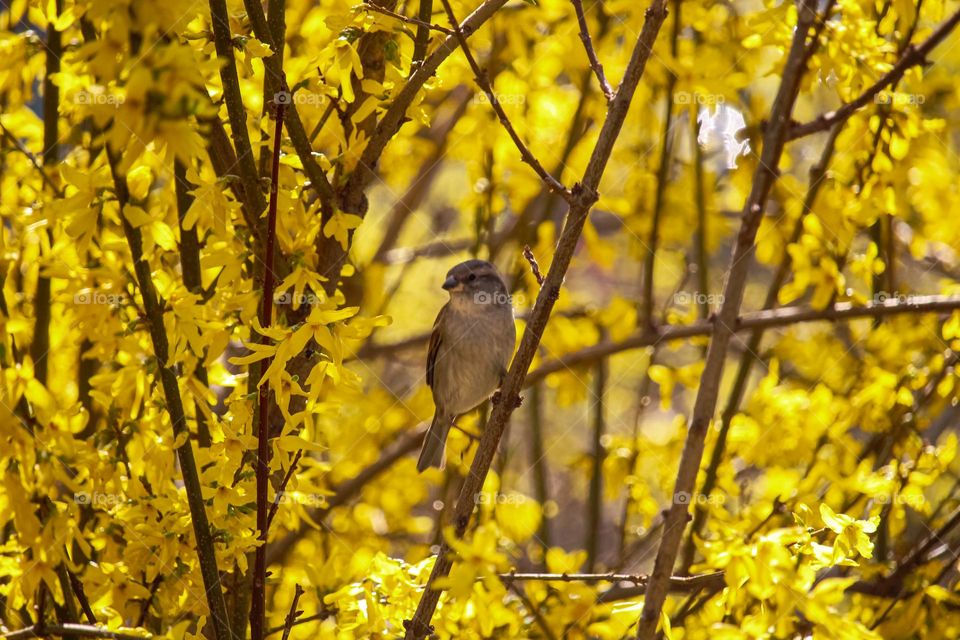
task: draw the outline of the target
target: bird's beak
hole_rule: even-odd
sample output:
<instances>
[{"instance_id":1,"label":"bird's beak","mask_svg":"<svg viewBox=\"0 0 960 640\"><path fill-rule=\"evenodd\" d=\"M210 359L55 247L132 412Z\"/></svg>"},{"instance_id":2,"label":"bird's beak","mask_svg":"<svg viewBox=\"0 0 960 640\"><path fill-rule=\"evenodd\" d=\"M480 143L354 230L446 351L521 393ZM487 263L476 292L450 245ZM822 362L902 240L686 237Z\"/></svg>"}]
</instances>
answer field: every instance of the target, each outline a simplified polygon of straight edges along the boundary
<instances>
[{"instance_id":1,"label":"bird's beak","mask_svg":"<svg viewBox=\"0 0 960 640\"><path fill-rule=\"evenodd\" d=\"M453 276L449 276L443 283L442 288L448 291L452 291L460 285L459 281Z\"/></svg>"}]
</instances>

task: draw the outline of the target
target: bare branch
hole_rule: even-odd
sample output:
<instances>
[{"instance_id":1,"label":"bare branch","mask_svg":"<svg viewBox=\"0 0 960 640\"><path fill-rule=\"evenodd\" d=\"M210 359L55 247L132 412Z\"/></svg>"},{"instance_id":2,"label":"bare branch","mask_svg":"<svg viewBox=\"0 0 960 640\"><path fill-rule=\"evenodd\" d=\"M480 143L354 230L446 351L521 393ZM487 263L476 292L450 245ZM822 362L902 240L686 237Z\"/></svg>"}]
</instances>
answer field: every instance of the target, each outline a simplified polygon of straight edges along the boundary
<instances>
[{"instance_id":1,"label":"bare branch","mask_svg":"<svg viewBox=\"0 0 960 640\"><path fill-rule=\"evenodd\" d=\"M799 0L797 24L763 141L761 157L754 176L752 189L745 203L742 215L743 222L735 244L728 278L723 293L723 302L718 313L686 438L675 483L674 494L694 492L708 428L715 410L729 345L745 290L755 238L770 191L776 178L781 155L789 130L791 114L805 69L807 38L816 16L813 0ZM652 575L647 589L636 637L640 640L654 640L668 590L669 582L689 515L687 502L674 500L665 514L663 531Z\"/></svg>"},{"instance_id":2,"label":"bare branch","mask_svg":"<svg viewBox=\"0 0 960 640\"><path fill-rule=\"evenodd\" d=\"M138 635L110 630L99 626L67 623L68 624L42 625L35 625L1 635L2 640L24 640L32 638L51 636L63 637L68 636L99 638L110 640L144 640L153 636L149 634Z\"/></svg>"},{"instance_id":3,"label":"bare branch","mask_svg":"<svg viewBox=\"0 0 960 640\"><path fill-rule=\"evenodd\" d=\"M511 572L497 576L504 582L523 581L582 582L588 583L599 582L626 582L638 586L646 586L650 577L646 574L602 573L525 573ZM717 571L712 573L686 576L670 576L670 591L685 592L696 591L705 588L715 588L724 584L724 571Z\"/></svg>"},{"instance_id":4,"label":"bare branch","mask_svg":"<svg viewBox=\"0 0 960 640\"><path fill-rule=\"evenodd\" d=\"M268 502L270 466L270 428L269 415L271 402L269 381L261 380L259 385L257 446L255 471L256 477L256 520L260 543L255 553L252 600L250 614L251 640L260 640L264 637L266 602L266 555L270 517L269 512L275 510ZM276 234L279 186L280 151L286 102L277 100L271 166L270 198L268 210L260 314L260 327L269 328L272 323L275 280L274 268L276 248ZM278 86L280 92L288 92L285 78L281 69ZM272 358L268 357L262 363L259 370L261 374L269 369ZM260 335L262 343L269 344L269 338ZM294 470L300 454L291 465L290 473Z\"/></svg>"},{"instance_id":5,"label":"bare branch","mask_svg":"<svg viewBox=\"0 0 960 640\"><path fill-rule=\"evenodd\" d=\"M297 609L298 602L304 591L300 584L295 584L295 592L288 615L286 616L283 629L282 640L288 640L291 631L297 619L303 612L303 611Z\"/></svg>"},{"instance_id":6,"label":"bare branch","mask_svg":"<svg viewBox=\"0 0 960 640\"><path fill-rule=\"evenodd\" d=\"M403 15L371 3L366 3L361 6L365 9L373 11L401 21L410 24L418 26L428 31L433 30L449 35L453 35L455 31L437 24L433 24L422 18L414 18ZM429 7L430 3L428 2L423 5ZM416 55L413 61L417 60Z\"/></svg>"},{"instance_id":7,"label":"bare branch","mask_svg":"<svg viewBox=\"0 0 960 640\"><path fill-rule=\"evenodd\" d=\"M471 53L463 30L457 20L448 0L441 0L460 46L475 76L476 83L486 95L500 122L520 152L522 160L531 167L551 191L561 194L568 199L571 193L566 187L550 174L546 170L521 139L514 128L493 90L485 71L481 69Z\"/></svg>"},{"instance_id":8,"label":"bare branch","mask_svg":"<svg viewBox=\"0 0 960 640\"><path fill-rule=\"evenodd\" d=\"M541 272L537 261L529 245L524 245L523 254L524 257L530 265L531 270L539 285L543 285L544 281L544 277Z\"/></svg>"},{"instance_id":9,"label":"bare branch","mask_svg":"<svg viewBox=\"0 0 960 640\"><path fill-rule=\"evenodd\" d=\"M606 78L603 67L598 58L593 45L586 20L582 3L582 0L572 0L579 26L579 36L584 46L591 68L596 76L600 86L601 91L608 101L614 99L615 93Z\"/></svg>"},{"instance_id":10,"label":"bare branch","mask_svg":"<svg viewBox=\"0 0 960 640\"><path fill-rule=\"evenodd\" d=\"M744 314L723 330L733 331L762 330L809 322L849 320L861 318L875 318L908 313L934 313L954 311L960 308L960 296L943 296L936 295L911 297L904 301L892 299L860 306L845 302L820 310L800 306L766 310ZM551 374L578 366L588 365L598 360L620 352L654 345L666 341L714 334L716 320L705 320L686 325L663 325L616 342L602 342L548 361L529 373L526 380L529 385Z\"/></svg>"}]
</instances>

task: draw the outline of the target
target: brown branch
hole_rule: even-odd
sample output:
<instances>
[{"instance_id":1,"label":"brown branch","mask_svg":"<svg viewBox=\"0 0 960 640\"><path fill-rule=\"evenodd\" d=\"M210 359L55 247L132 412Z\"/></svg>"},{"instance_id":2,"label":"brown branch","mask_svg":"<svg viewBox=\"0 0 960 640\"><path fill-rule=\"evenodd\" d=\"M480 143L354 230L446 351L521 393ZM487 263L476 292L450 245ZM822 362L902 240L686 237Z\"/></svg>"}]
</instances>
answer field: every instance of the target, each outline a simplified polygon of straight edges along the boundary
<instances>
[{"instance_id":1,"label":"brown branch","mask_svg":"<svg viewBox=\"0 0 960 640\"><path fill-rule=\"evenodd\" d=\"M709 495L714 487L723 457L732 421L738 410L752 370L764 333L763 329L754 329L749 337L746 348L739 362L736 374L724 409L721 415L721 425L704 478L700 494ZM843 127L842 123L832 128L819 159L809 170L809 182L799 217L795 223L788 244L797 243L802 235L804 218L814 207L820 190L824 184L829 164L835 151L835 143ZM707 509L698 502L694 509L694 519L684 545L679 572L686 573L693 562L695 551L694 537L699 535L706 521ZM793 257L785 250L779 265L768 287L763 309L772 309L777 305L779 290L788 277Z\"/></svg>"},{"instance_id":2,"label":"brown branch","mask_svg":"<svg viewBox=\"0 0 960 640\"><path fill-rule=\"evenodd\" d=\"M290 609L285 619L283 629L282 640L288 640L291 631L298 617L304 612L297 609L298 602L304 591L300 584L295 584L295 592Z\"/></svg>"},{"instance_id":3,"label":"brown branch","mask_svg":"<svg viewBox=\"0 0 960 640\"><path fill-rule=\"evenodd\" d=\"M267 519L267 529L269 529L277 511L283 495L288 484L297 467L299 461L303 454L303 450L299 449L291 462L289 467L276 492L274 500L270 508Z\"/></svg>"},{"instance_id":4,"label":"brown branch","mask_svg":"<svg viewBox=\"0 0 960 640\"><path fill-rule=\"evenodd\" d=\"M580 184L572 190L566 219L551 266L541 287L512 364L500 391L499 401L494 405L469 473L462 486L452 515L456 536L464 536L476 503L475 499L482 486L511 414L520 402L520 394L526 373L533 359L555 303L591 207L598 198L597 189L659 31L667 15L665 0L655 0L647 10L644 24L628 63L621 86L609 107L606 118ZM405 622L407 640L421 639L431 632L431 620L438 604L441 591L436 588L436 580L448 575L452 567L451 546L444 540L413 619Z\"/></svg>"},{"instance_id":5,"label":"brown branch","mask_svg":"<svg viewBox=\"0 0 960 640\"><path fill-rule=\"evenodd\" d=\"M270 468L270 383L262 378L259 385L257 450L255 471L256 479L257 526L260 543L256 550L255 557L252 600L250 614L251 640L263 640L265 624L266 571L267 565L266 554L269 528L268 495ZM276 109L268 215L267 222L261 303L260 324L264 329L269 328L272 322L275 279L274 271L280 158L280 151L286 103L278 100L274 103ZM278 87L281 92L287 92L286 81L281 71ZM261 375L269 368L272 358L268 357L263 362L260 368ZM261 336L261 343L269 345L269 338Z\"/></svg>"},{"instance_id":6,"label":"brown branch","mask_svg":"<svg viewBox=\"0 0 960 640\"><path fill-rule=\"evenodd\" d=\"M853 101L846 103L837 109L826 113L806 123L793 125L787 134L788 140L793 140L828 129L835 124L844 120L869 103L886 87L900 80L907 70L916 65L926 63L926 58L936 46L942 42L960 22L960 9L946 20L923 42L916 46L908 45L903 54L891 69Z\"/></svg>"},{"instance_id":7,"label":"brown branch","mask_svg":"<svg viewBox=\"0 0 960 640\"><path fill-rule=\"evenodd\" d=\"M737 318L722 330L736 332L750 330L767 329L809 322L849 320L863 318L874 318L907 313L934 313L954 311L960 308L960 296L936 296L911 297L904 301L892 299L860 306L845 302L820 310L799 306L751 312ZM623 340L614 342L602 342L545 362L527 375L527 383L532 384L553 373L564 371L570 368L591 364L598 360L620 352L655 345L661 342L713 334L718 320L707 320L685 325L664 325L638 333Z\"/></svg>"},{"instance_id":8,"label":"brown branch","mask_svg":"<svg viewBox=\"0 0 960 640\"><path fill-rule=\"evenodd\" d=\"M598 58L593 45L592 40L586 20L582 3L582 0L572 0L579 26L579 36L586 52L590 67L596 76L601 90L608 102L614 98L615 93L606 78L603 67Z\"/></svg>"},{"instance_id":9,"label":"brown branch","mask_svg":"<svg viewBox=\"0 0 960 640\"><path fill-rule=\"evenodd\" d=\"M570 191L554 177L550 175L518 135L491 86L486 72L480 68L469 49L464 32L456 18L448 0L441 0L460 46L474 74L476 83L486 95L501 124L515 144L519 151L523 161L530 166L551 191L558 193L569 199Z\"/></svg>"},{"instance_id":10,"label":"brown branch","mask_svg":"<svg viewBox=\"0 0 960 640\"><path fill-rule=\"evenodd\" d=\"M134 264L134 269L143 304L145 322L151 338L158 373L175 439L182 440L176 451L187 496L197 549L197 554L215 640L229 640L230 633L212 533L206 513L198 469L194 455L178 380L178 374L170 363L169 342L164 323L164 311L152 279L152 268L144 255L142 232L121 213L122 225ZM119 156L107 146L107 154L121 212L128 205L130 197L126 177L119 172Z\"/></svg>"},{"instance_id":11,"label":"brown branch","mask_svg":"<svg viewBox=\"0 0 960 640\"><path fill-rule=\"evenodd\" d=\"M97 626L81 624L62 624L48 625L34 625L15 631L3 634L0 638L4 640L22 640L50 636L56 636L60 637L69 636L99 638L110 640L144 640L153 636L149 634L137 635L114 631Z\"/></svg>"},{"instance_id":12,"label":"brown branch","mask_svg":"<svg viewBox=\"0 0 960 640\"><path fill-rule=\"evenodd\" d=\"M241 189L260 192L260 178L255 162L246 122L247 116L243 103L229 23L229 17L226 0L209 0L213 36L217 57L220 63L220 74L223 93L230 124L237 169L242 180ZM259 198L248 196L244 197L261 208L248 212L247 223L254 223L251 229L255 238L260 237L259 229L263 225L260 220L265 204L261 194Z\"/></svg>"},{"instance_id":13,"label":"brown branch","mask_svg":"<svg viewBox=\"0 0 960 640\"><path fill-rule=\"evenodd\" d=\"M884 597L892 597L899 598L903 591L905 580L913 570L922 565L927 554L937 545L943 543L943 539L955 528L960 524L960 509L957 509L945 523L935 531L931 531L928 536L909 552L898 564L895 570L888 575L874 580L862 580L852 584L847 588L848 592Z\"/></svg>"},{"instance_id":14,"label":"brown branch","mask_svg":"<svg viewBox=\"0 0 960 640\"><path fill-rule=\"evenodd\" d=\"M614 583L627 582L640 587L645 587L651 578L646 574L606 573L525 573L511 572L497 576L504 582L521 581L583 582L587 583L600 582L610 582ZM717 571L712 573L686 576L671 576L669 582L671 591L682 592L689 592L707 588L713 588L724 585L724 571ZM643 591L638 591L636 595L642 595Z\"/></svg>"},{"instance_id":15,"label":"brown branch","mask_svg":"<svg viewBox=\"0 0 960 640\"><path fill-rule=\"evenodd\" d=\"M525 245L523 251L523 255L529 264L532 272L537 281L538 285L542 286L544 282L544 277L541 272L537 261L529 245Z\"/></svg>"},{"instance_id":16,"label":"brown branch","mask_svg":"<svg viewBox=\"0 0 960 640\"><path fill-rule=\"evenodd\" d=\"M287 133L300 159L311 186L318 194L323 205L324 221L330 216L337 202L336 194L327 177L314 156L312 146L284 78L280 91L285 94L284 106L285 122ZM264 13L260 0L244 0L244 5L254 33L255 37L275 51L282 49L283 43L275 43L274 31L270 26ZM284 77L281 58L275 54L262 59L266 72L278 80ZM211 2L221 2L224 0L211 0Z\"/></svg>"},{"instance_id":17,"label":"brown branch","mask_svg":"<svg viewBox=\"0 0 960 640\"><path fill-rule=\"evenodd\" d=\"M406 16L371 3L364 3L362 8L376 12L401 21L410 24L423 28L428 34L431 29L451 36L455 31L437 24L431 23L421 15L419 19ZM421 1L421 7L431 7L430 0ZM415 53L413 57L413 63L423 59L422 54L419 58ZM423 47L425 52L426 43L424 40ZM418 29L418 39L421 32ZM415 41L419 44L419 39Z\"/></svg>"},{"instance_id":18,"label":"brown branch","mask_svg":"<svg viewBox=\"0 0 960 640\"><path fill-rule=\"evenodd\" d=\"M751 192L745 203L742 215L743 221L734 249L728 278L723 293L723 301L716 319L678 471L673 494L692 494L696 488L696 480L702 457L708 428L715 410L729 344L735 331L734 324L739 314L748 275L755 238L771 188L776 178L782 150L789 132L791 114L805 69L807 37L816 16L813 0L799 0L797 24L763 141L761 157L755 173ZM653 571L646 593L637 633L638 640L653 640L667 595L669 583L689 515L687 501L673 500L665 515L663 531Z\"/></svg>"}]
</instances>

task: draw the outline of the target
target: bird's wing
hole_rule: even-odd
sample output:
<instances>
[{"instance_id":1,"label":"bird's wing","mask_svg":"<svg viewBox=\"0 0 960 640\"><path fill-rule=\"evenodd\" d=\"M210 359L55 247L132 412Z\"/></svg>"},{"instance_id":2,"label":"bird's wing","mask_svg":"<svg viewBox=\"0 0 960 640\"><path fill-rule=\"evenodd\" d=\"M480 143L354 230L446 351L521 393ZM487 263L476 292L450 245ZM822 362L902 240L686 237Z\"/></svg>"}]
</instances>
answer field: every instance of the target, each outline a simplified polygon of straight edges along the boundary
<instances>
[{"instance_id":1,"label":"bird's wing","mask_svg":"<svg viewBox=\"0 0 960 640\"><path fill-rule=\"evenodd\" d=\"M442 320L447 309L447 305L444 305L436 318L430 338L428 351L426 371L426 379L429 387L433 389L435 364L441 342L441 333L439 328Z\"/></svg>"}]
</instances>

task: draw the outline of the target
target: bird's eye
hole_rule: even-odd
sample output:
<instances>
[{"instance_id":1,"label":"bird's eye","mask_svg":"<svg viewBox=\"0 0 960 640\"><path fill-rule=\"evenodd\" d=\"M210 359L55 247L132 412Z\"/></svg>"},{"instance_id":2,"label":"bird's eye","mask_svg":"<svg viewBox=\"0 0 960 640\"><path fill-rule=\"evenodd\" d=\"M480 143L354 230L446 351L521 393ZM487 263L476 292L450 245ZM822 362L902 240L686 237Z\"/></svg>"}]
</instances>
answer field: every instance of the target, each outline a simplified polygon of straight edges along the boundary
<instances>
[{"instance_id":1,"label":"bird's eye","mask_svg":"<svg viewBox=\"0 0 960 640\"><path fill-rule=\"evenodd\" d=\"M476 274L470 274L468 278L469 281L475 281L477 277Z\"/></svg>"}]
</instances>

